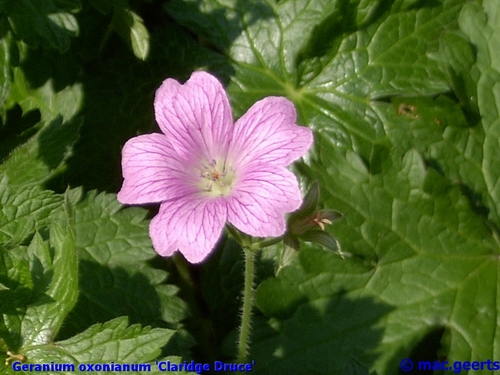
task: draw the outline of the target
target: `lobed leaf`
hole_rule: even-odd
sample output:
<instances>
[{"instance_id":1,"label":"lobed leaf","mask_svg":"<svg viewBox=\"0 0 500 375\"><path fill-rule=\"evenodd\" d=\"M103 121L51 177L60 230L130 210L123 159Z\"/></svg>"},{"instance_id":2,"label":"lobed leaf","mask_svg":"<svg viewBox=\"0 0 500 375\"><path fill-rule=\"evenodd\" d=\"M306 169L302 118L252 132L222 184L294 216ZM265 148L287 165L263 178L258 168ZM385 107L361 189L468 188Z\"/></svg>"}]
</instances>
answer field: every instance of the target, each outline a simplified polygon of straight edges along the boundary
<instances>
[{"instance_id":1,"label":"lobed leaf","mask_svg":"<svg viewBox=\"0 0 500 375\"><path fill-rule=\"evenodd\" d=\"M452 360L483 360L496 354L496 317L498 294L499 208L498 185L499 140L498 85L498 5L492 0L478 4L444 0L425 5L417 1L368 2L324 1L247 2L242 7L238 1L171 1L167 7L171 15L195 32L200 33L232 59L235 72L228 86L236 116L241 115L254 101L269 95L284 95L295 101L301 123L315 129L315 145L302 167L310 178L320 180L322 206L344 213L346 218L331 225L347 260L311 247L301 250L297 258L257 289L257 306L267 317L258 320L250 357L257 359L256 373L342 373L350 357L376 373L396 373L401 358L408 357L419 342L435 332L444 332L441 350ZM475 44L472 48L460 30Z\"/></svg>"}]
</instances>

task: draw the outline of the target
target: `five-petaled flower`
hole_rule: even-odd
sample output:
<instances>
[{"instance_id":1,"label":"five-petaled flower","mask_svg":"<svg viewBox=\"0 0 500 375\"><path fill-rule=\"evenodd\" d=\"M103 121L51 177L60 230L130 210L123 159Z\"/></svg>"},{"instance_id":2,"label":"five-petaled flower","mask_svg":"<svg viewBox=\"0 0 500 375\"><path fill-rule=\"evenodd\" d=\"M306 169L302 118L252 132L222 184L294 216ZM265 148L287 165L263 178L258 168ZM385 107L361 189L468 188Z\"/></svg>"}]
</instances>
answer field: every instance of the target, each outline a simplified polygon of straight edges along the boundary
<instances>
[{"instance_id":1,"label":"five-petaled flower","mask_svg":"<svg viewBox=\"0 0 500 375\"><path fill-rule=\"evenodd\" d=\"M302 200L296 177L286 168L290 163L304 155L312 144L313 137L310 129L296 125L296 112L292 103L284 97L268 97L256 103L234 124L230 106L224 89L216 78L206 72L195 72L184 85L172 79L166 79L157 90L154 103L155 117L163 134L146 134L131 139L125 144L122 154L123 184L117 199L124 204L161 203L158 214L150 222L150 236L155 249L161 256L170 256L178 249L191 264L203 261L215 246L227 221L246 234L259 237L279 236L286 232L284 214L298 209Z\"/></svg>"}]
</instances>

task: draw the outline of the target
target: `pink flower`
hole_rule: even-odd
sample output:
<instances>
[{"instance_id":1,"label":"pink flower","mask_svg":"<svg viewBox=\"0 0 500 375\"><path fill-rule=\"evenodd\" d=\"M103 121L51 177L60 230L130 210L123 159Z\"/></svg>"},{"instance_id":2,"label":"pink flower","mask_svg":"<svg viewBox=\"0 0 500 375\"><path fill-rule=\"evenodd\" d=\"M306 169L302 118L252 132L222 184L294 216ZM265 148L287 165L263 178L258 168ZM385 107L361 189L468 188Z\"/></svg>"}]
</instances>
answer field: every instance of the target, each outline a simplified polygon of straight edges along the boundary
<instances>
[{"instance_id":1,"label":"pink flower","mask_svg":"<svg viewBox=\"0 0 500 375\"><path fill-rule=\"evenodd\" d=\"M311 129L295 125L296 112L292 103L284 97L268 97L256 103L234 125L228 99L222 86L216 78L206 72L195 72L183 86L173 79L166 79L157 91L154 104L156 119L163 134L147 134L130 139L123 148L122 163L124 182L117 199L124 204L139 204L161 202L159 212L150 222L150 236L155 249L161 256L170 256L178 249L191 264L203 261L215 246L227 221L243 232L256 237L279 236L286 232L284 214L296 210L302 201L297 179L286 167L307 152L313 141Z\"/></svg>"}]
</instances>

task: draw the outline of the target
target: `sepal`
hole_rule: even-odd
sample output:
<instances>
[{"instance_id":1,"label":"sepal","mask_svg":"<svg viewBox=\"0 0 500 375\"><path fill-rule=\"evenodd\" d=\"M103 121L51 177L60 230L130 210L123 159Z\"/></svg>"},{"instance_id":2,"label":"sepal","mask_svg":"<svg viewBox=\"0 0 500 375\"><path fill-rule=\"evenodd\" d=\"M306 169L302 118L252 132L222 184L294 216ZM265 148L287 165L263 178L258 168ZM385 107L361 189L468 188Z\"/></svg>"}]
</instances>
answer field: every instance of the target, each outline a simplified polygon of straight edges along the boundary
<instances>
[{"instance_id":1,"label":"sepal","mask_svg":"<svg viewBox=\"0 0 500 375\"><path fill-rule=\"evenodd\" d=\"M283 265L282 260L290 258L290 247L295 252L299 251L300 245L299 240L316 243L325 248L340 253L338 241L330 233L326 232L326 225L331 225L333 222L342 218L343 214L330 209L318 209L320 191L318 181L312 182L312 184L299 209L291 214L288 220L288 230L284 239L285 245L280 258L280 269Z\"/></svg>"}]
</instances>

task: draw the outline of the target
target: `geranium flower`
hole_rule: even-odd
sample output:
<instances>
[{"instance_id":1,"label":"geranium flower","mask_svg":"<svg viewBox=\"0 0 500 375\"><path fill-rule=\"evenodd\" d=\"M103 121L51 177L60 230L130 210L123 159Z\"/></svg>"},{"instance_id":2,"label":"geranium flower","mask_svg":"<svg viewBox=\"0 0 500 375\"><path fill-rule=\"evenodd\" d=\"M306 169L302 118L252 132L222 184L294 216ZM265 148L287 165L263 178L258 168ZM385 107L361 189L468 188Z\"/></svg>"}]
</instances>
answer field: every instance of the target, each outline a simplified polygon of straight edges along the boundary
<instances>
[{"instance_id":1,"label":"geranium flower","mask_svg":"<svg viewBox=\"0 0 500 375\"><path fill-rule=\"evenodd\" d=\"M190 263L202 262L216 245L226 221L248 235L260 237L279 236L286 232L284 214L298 209L302 200L296 177L285 167L306 153L313 141L311 129L295 125L296 112L292 103L284 97L268 97L256 103L234 124L229 103L223 87L216 78L206 72L195 72L184 85L172 79L166 79L156 92L154 106L156 119L163 134L146 134L131 139L125 144L122 154L123 184L117 199L124 204L161 203L158 214L150 222L150 235L155 251L163 256L170 256L178 249Z\"/></svg>"}]
</instances>

